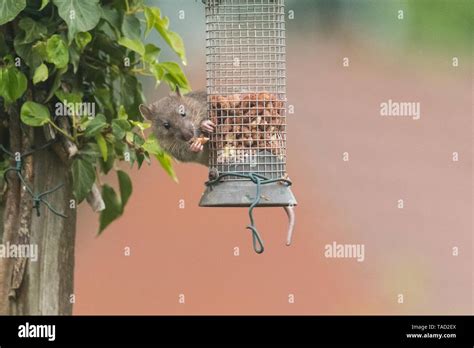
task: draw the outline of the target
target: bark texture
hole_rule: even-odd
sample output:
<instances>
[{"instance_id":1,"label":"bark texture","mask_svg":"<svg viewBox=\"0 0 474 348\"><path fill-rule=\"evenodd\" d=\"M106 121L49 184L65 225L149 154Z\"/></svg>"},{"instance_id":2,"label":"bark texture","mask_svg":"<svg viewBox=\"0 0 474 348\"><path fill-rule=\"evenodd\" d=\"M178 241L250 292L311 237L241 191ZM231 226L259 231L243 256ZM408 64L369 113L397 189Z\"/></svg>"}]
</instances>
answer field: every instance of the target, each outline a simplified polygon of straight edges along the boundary
<instances>
[{"instance_id":1,"label":"bark texture","mask_svg":"<svg viewBox=\"0 0 474 348\"><path fill-rule=\"evenodd\" d=\"M68 216L64 218L55 215L42 203L40 209L41 216L37 216L35 211L28 216L27 211L31 213L30 204L26 200L32 198L25 195L17 183L10 188L3 208L4 212L2 224L3 234L3 242L12 241L28 242L38 246L38 259L35 263L30 259L26 260L23 274L18 277L22 270L14 265L21 265L18 259L0 259L0 314L27 315L72 315L72 304L70 300L73 291L74 257L76 209L70 209L70 201L73 197L72 190L72 180L69 169L65 163L61 161L55 152L51 149L44 149L34 153L29 162L31 173L32 186L35 192L45 192L61 183L65 184L62 188L44 197L54 208ZM40 132L36 132L36 146L41 146L46 141ZM30 206L25 210L25 204ZM28 238L23 237L27 232ZM27 227L24 222L29 222Z\"/></svg>"}]
</instances>

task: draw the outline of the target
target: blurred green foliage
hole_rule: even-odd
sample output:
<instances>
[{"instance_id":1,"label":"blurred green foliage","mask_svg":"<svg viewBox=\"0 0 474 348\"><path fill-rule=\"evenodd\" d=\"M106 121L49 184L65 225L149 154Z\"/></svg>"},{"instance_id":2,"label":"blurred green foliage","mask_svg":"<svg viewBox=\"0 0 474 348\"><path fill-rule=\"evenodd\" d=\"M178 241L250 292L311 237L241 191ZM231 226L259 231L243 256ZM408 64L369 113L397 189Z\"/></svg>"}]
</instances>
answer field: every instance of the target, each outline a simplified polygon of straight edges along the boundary
<instances>
[{"instance_id":1,"label":"blurred green foliage","mask_svg":"<svg viewBox=\"0 0 474 348\"><path fill-rule=\"evenodd\" d=\"M295 22L288 21L289 31L315 30L327 37L339 31L359 33L364 36L372 34L375 39L385 41L389 40L396 45L420 46L440 50L460 49L469 51L472 43L472 21L474 17L474 1L470 0L286 0L286 9L295 11ZM404 11L404 18L401 22L397 17L399 9Z\"/></svg>"}]
</instances>

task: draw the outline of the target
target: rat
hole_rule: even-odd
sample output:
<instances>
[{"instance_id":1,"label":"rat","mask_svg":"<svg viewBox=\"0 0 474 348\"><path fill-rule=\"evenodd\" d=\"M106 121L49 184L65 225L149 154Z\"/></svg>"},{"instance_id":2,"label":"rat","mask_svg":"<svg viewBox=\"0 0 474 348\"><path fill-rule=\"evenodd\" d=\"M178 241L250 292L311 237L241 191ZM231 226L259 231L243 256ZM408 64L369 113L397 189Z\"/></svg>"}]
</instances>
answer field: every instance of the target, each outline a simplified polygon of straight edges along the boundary
<instances>
[{"instance_id":1,"label":"rat","mask_svg":"<svg viewBox=\"0 0 474 348\"><path fill-rule=\"evenodd\" d=\"M139 107L140 112L144 118L152 122L153 131L161 147L174 158L183 162L196 163L208 166L209 162L209 143L203 143L201 139L215 130L216 126L208 117L207 108L207 95L206 91L197 91L182 95L177 88L177 92L161 99L147 106L142 103ZM294 207L290 205L284 207L289 219L289 229L288 227L286 246L291 244L295 221ZM211 173L215 178L217 173L213 172Z\"/></svg>"},{"instance_id":2,"label":"rat","mask_svg":"<svg viewBox=\"0 0 474 348\"><path fill-rule=\"evenodd\" d=\"M206 134L213 132L215 127L214 123L207 118L207 95L205 91L192 92L182 96L178 89L177 95L170 95L148 106L141 104L139 109L143 117L152 122L153 131L156 136L161 147L173 157L182 162L190 162L208 165L209 151L208 145L203 144L199 138Z\"/></svg>"}]
</instances>

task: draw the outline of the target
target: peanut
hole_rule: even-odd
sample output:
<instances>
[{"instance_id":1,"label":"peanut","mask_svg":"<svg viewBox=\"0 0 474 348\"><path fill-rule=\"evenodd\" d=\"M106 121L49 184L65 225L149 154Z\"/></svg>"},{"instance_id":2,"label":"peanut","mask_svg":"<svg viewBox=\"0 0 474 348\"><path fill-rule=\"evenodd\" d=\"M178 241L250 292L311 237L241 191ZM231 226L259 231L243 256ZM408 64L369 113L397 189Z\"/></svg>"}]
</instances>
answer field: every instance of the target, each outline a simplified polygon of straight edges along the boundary
<instances>
[{"instance_id":1,"label":"peanut","mask_svg":"<svg viewBox=\"0 0 474 348\"><path fill-rule=\"evenodd\" d=\"M215 147L218 151L218 163L246 162L251 154L250 148L256 147L270 151L281 158L283 152L284 138L281 133L284 129L284 101L279 99L276 94L265 92L251 93L236 94L224 96L220 95L211 95L210 100L210 118L217 125L216 135L223 134L214 138L216 143Z\"/></svg>"}]
</instances>

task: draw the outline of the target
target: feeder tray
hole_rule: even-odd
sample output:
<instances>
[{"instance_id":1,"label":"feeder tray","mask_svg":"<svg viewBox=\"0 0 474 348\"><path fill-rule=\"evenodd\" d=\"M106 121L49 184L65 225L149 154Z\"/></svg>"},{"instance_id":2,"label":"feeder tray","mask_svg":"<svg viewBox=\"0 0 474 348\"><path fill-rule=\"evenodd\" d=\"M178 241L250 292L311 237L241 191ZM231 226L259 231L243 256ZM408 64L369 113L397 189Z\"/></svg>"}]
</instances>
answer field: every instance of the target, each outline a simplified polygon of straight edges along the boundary
<instances>
[{"instance_id":1,"label":"feeder tray","mask_svg":"<svg viewBox=\"0 0 474 348\"><path fill-rule=\"evenodd\" d=\"M255 184L250 181L242 181L238 182L223 182L213 187L208 187L203 194L199 205L202 207L249 207L252 203L255 197ZM278 183L263 185L261 189L260 201L257 207L271 207L294 206L297 204L294 196L289 187Z\"/></svg>"},{"instance_id":2,"label":"feeder tray","mask_svg":"<svg viewBox=\"0 0 474 348\"><path fill-rule=\"evenodd\" d=\"M249 207L255 199L256 191L256 184L249 180L224 180L213 186L208 186L203 194L199 205L202 207ZM293 206L297 204L296 200L290 188L286 183L279 182L272 183L261 185L260 199L258 207L270 207ZM276 170L281 164L278 157L266 151L262 151L258 154L258 158L265 158L268 163L256 165L248 162L239 164L228 165L226 169L229 172L240 174L248 174L248 168L253 168L254 173L262 173L262 176L269 172L276 172ZM210 172L216 174L216 170Z\"/></svg>"}]
</instances>

